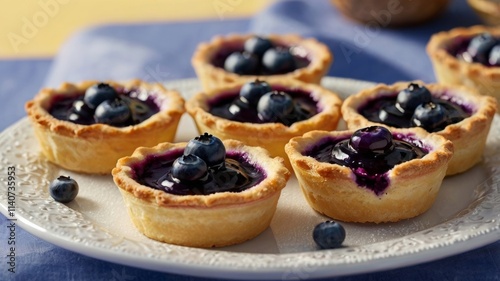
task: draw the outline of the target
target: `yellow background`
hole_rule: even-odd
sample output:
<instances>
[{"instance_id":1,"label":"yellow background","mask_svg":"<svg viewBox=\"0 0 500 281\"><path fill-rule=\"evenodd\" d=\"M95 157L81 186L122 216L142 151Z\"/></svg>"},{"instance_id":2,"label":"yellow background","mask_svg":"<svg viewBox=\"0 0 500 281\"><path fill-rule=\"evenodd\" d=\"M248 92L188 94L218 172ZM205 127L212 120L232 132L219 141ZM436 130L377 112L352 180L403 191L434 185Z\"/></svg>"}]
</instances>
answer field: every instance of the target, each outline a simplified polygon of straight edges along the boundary
<instances>
[{"instance_id":1,"label":"yellow background","mask_svg":"<svg viewBox=\"0 0 500 281\"><path fill-rule=\"evenodd\" d=\"M67 37L72 33L86 26L111 23L124 23L197 20L204 19L223 19L250 16L266 6L271 1L261 0L0 0L0 58L52 57Z\"/></svg>"}]
</instances>

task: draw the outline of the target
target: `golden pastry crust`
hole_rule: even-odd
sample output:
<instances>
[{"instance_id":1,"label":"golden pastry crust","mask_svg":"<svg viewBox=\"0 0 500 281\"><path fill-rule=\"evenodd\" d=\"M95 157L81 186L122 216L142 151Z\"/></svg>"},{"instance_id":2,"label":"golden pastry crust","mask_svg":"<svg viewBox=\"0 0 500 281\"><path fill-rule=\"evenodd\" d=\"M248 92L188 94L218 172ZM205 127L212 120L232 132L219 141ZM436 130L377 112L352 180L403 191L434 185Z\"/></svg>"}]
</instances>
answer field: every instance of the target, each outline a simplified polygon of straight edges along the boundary
<instances>
[{"instance_id":1,"label":"golden pastry crust","mask_svg":"<svg viewBox=\"0 0 500 281\"><path fill-rule=\"evenodd\" d=\"M439 82L468 86L477 89L481 94L493 96L500 102L500 67L490 67L477 63L469 63L458 59L450 54L447 50L451 46L456 43L456 38L471 38L479 34L487 32L496 37L500 37L500 27L488 27L479 25L466 28L456 28L451 30L438 33L433 35L427 45L427 52L433 64L436 77Z\"/></svg>"},{"instance_id":2,"label":"golden pastry crust","mask_svg":"<svg viewBox=\"0 0 500 281\"><path fill-rule=\"evenodd\" d=\"M301 137L292 138L285 148L290 159L296 176L307 201L313 209L334 219L350 222L372 222L376 223L393 222L414 217L423 213L431 207L435 200L446 172L448 163L453 155L453 143L435 134L428 134L424 130L417 128L412 130L404 129L392 130L404 134L411 134L421 141L424 147L430 150L422 159L415 159L397 165L388 172L389 185L379 197L372 190L358 185L355 180L355 176L351 169L344 166L316 161L313 157L302 155L314 144L327 137L338 137L347 138L351 136L354 131L337 131L333 132L319 131L310 132Z\"/></svg>"},{"instance_id":3,"label":"golden pastry crust","mask_svg":"<svg viewBox=\"0 0 500 281\"><path fill-rule=\"evenodd\" d=\"M308 131L317 130L335 130L341 117L340 112L340 108L342 101L336 94L324 88L314 84L308 84L300 81L289 79L282 79L274 77L266 80L271 86L278 86L293 89L300 89L311 93L311 95L317 102L322 111L309 119L297 122L288 127L280 123L270 123L258 124L233 121L213 115L208 112L209 108L208 102L222 94L233 93L237 93L244 83L228 85L211 90L199 93L185 103L187 111L193 118L200 133L204 132L208 132L216 136L221 139L235 139L243 142L248 145L264 147L274 156L280 156L286 160L285 164L289 167L288 158L284 150L285 144L293 137L302 135Z\"/></svg>"},{"instance_id":4,"label":"golden pastry crust","mask_svg":"<svg viewBox=\"0 0 500 281\"><path fill-rule=\"evenodd\" d=\"M178 92L167 90L160 84L154 83L146 83L139 80L134 80L122 83L110 81L105 82L118 89L123 88L127 89L135 88L144 90L157 96L156 101L160 107L160 111L139 124L125 127L115 127L104 124L81 125L57 119L47 112L56 96L70 96L83 95L86 89L100 81L85 81L77 84L63 83L58 89L44 88L34 98L26 103L25 108L34 129L35 134L40 144L42 153L47 159L63 168L77 172L107 174L114 168L118 159L131 154L138 146L153 145L166 141L173 141L181 115L185 112L183 99Z\"/></svg>"},{"instance_id":5,"label":"golden pastry crust","mask_svg":"<svg viewBox=\"0 0 500 281\"><path fill-rule=\"evenodd\" d=\"M265 37L273 42L281 45L290 46L298 46L302 48L307 52L310 62L308 66L301 68L289 73L277 75L242 76L234 73L228 72L221 68L214 66L211 62L213 56L223 47L229 45L238 45L243 46L244 41L254 36L254 34L230 34L226 36L216 36L209 42L200 43L192 57L192 64L204 90L208 90L219 87L222 85L230 83L239 83L243 81L258 79L262 80L266 80L270 77L282 78L292 78L306 82L319 84L321 79L328 71L333 61L333 56L327 46L312 38L305 39L297 35L291 34L286 34L282 35L272 34Z\"/></svg>"},{"instance_id":6,"label":"golden pastry crust","mask_svg":"<svg viewBox=\"0 0 500 281\"><path fill-rule=\"evenodd\" d=\"M224 144L227 152L243 152L246 156L247 161L260 167L266 174L265 179L256 185L241 192L223 192L206 195L188 195L182 196L171 194L139 184L134 178L134 171L132 167L149 156L162 154L172 150L183 150L187 143L162 143L152 148L140 147L129 157L125 157L119 160L116 167L112 172L114 181L119 188L124 198L131 219L140 232L153 239L174 244L196 247L220 247L240 243L255 237L268 227L274 214L281 191L285 187L291 173L285 168L282 157L271 158L264 148L246 146L241 142L233 140L224 140Z\"/></svg>"},{"instance_id":7,"label":"golden pastry crust","mask_svg":"<svg viewBox=\"0 0 500 281\"><path fill-rule=\"evenodd\" d=\"M455 151L452 159L448 166L447 175L457 174L466 171L481 161L486 141L497 107L497 102L493 97L480 95L477 91L463 86L440 84L424 84L434 96L439 96L444 93L449 94L466 104L473 106L474 111L472 115L457 123L449 125L443 130L436 132L436 134L440 135L453 142ZM381 123L377 123L370 121L360 114L358 109L369 101L378 97L391 96L408 87L409 82L399 82L392 85L379 84L372 88L364 90L347 98L342 105L342 115L349 129L355 129L375 125L382 125L390 127ZM424 85L420 80L414 82Z\"/></svg>"}]
</instances>

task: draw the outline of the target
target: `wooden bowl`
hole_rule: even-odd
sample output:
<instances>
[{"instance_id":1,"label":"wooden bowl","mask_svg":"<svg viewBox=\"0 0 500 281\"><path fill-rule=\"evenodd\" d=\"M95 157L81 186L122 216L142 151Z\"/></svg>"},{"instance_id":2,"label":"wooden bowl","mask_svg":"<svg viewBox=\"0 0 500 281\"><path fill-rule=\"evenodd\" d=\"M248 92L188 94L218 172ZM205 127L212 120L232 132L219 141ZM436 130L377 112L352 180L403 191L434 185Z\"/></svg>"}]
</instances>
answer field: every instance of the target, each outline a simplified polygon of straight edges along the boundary
<instances>
[{"instance_id":1,"label":"wooden bowl","mask_svg":"<svg viewBox=\"0 0 500 281\"><path fill-rule=\"evenodd\" d=\"M388 27L405 26L419 24L434 18L443 12L447 7L450 1L448 0L401 0L397 1L393 0L330 0L343 15L362 23L372 25L377 25L383 27Z\"/></svg>"}]
</instances>

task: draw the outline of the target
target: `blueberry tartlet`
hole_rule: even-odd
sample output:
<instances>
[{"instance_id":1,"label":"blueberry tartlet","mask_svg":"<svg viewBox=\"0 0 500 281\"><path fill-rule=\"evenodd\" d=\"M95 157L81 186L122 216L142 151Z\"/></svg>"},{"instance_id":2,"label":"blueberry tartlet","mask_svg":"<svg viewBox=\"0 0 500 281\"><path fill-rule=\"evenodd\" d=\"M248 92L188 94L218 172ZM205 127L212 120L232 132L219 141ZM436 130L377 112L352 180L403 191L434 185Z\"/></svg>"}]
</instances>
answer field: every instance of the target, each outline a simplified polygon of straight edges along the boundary
<instances>
[{"instance_id":1,"label":"blueberry tartlet","mask_svg":"<svg viewBox=\"0 0 500 281\"><path fill-rule=\"evenodd\" d=\"M490 95L500 101L500 27L473 26L466 28L456 28L449 31L441 32L432 36L427 46L427 52L433 64L436 77L439 82L468 86L477 89L481 94Z\"/></svg>"},{"instance_id":2,"label":"blueberry tartlet","mask_svg":"<svg viewBox=\"0 0 500 281\"><path fill-rule=\"evenodd\" d=\"M342 105L342 114L350 130L380 124L394 128L414 128L419 127L424 129L428 132L438 134L453 142L454 146L454 155L448 167L447 176L463 172L481 161L483 152L492 121L496 111L497 103L493 97L481 95L475 90L462 86L438 84L429 84L425 85L421 82L401 82L391 85L381 84L369 89L360 92L347 98Z\"/></svg>"},{"instance_id":3,"label":"blueberry tartlet","mask_svg":"<svg viewBox=\"0 0 500 281\"><path fill-rule=\"evenodd\" d=\"M150 148L140 147L131 156L120 159L112 172L114 180L120 190L132 221L139 231L152 239L173 244L196 247L218 247L241 243L255 237L268 227L275 212L280 194L290 176L290 172L285 168L282 158L271 158L264 148L246 146L235 140L223 141L206 133L184 143L162 143Z\"/></svg>"},{"instance_id":4,"label":"blueberry tartlet","mask_svg":"<svg viewBox=\"0 0 500 281\"><path fill-rule=\"evenodd\" d=\"M303 193L311 207L317 211L334 219L349 222L371 222L376 223L393 222L418 216L430 208L435 200L453 153L453 143L436 134L430 134L422 129L395 129L390 131L384 126L373 126L351 131L314 131L292 139L285 147Z\"/></svg>"},{"instance_id":5,"label":"blueberry tartlet","mask_svg":"<svg viewBox=\"0 0 500 281\"><path fill-rule=\"evenodd\" d=\"M234 84L199 93L185 103L187 111L193 118L200 132L209 132L223 139L235 139L241 141L250 146L260 146L270 151L271 155L288 159L283 147L292 137L299 136L311 130L336 130L340 117L341 99L334 93L314 84L308 84L300 81L275 78L270 78L266 81L256 80L244 83Z\"/></svg>"},{"instance_id":6,"label":"blueberry tartlet","mask_svg":"<svg viewBox=\"0 0 500 281\"><path fill-rule=\"evenodd\" d=\"M233 34L231 35L214 37L210 42L204 42L199 45L192 58L192 64L202 85L205 90L219 87L223 84L246 81L257 78L264 80L271 76L281 78L292 78L306 82L319 84L320 80L328 71L333 59L332 55L327 46L312 38L307 39L294 35L277 35L259 36L251 34L243 35Z\"/></svg>"},{"instance_id":7,"label":"blueberry tartlet","mask_svg":"<svg viewBox=\"0 0 500 281\"><path fill-rule=\"evenodd\" d=\"M43 89L31 100L27 102L25 107L44 156L52 162L66 169L79 172L105 174L111 172L119 158L129 155L139 146L153 145L167 141L173 141L180 118L184 111L184 101L178 92L167 90L159 84L151 84L136 80L123 83L111 82L86 81L78 84L65 83L56 89L49 88Z\"/></svg>"}]
</instances>

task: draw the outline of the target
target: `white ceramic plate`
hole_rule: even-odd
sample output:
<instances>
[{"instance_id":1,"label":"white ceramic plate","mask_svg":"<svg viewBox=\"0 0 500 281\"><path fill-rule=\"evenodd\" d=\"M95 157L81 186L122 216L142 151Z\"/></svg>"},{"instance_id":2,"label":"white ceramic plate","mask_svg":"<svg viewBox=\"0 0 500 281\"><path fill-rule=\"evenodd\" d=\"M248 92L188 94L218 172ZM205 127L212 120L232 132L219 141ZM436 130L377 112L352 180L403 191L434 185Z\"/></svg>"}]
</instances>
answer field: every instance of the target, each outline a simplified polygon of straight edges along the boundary
<instances>
[{"instance_id":1,"label":"white ceramic plate","mask_svg":"<svg viewBox=\"0 0 500 281\"><path fill-rule=\"evenodd\" d=\"M217 249L200 249L163 244L144 237L133 227L122 203L122 199L110 176L93 176L67 172L47 162L39 154L39 149L27 119L21 120L0 134L0 171L7 171L8 166L16 166L16 217L20 226L32 234L59 246L95 258L142 268L196 276L238 279L270 278L277 279L301 279L362 273L411 265L429 261L470 250L500 240L500 119L496 116L488 140L483 162L464 174L446 178L436 202L428 212L416 218L396 223L384 224L344 224L347 232L345 247L333 250L318 250L312 239L312 229L318 223L327 219L310 209L300 191L296 179L292 178L284 190L270 228L256 238L240 245ZM80 193L74 201L66 205L53 201L48 193L48 183L61 174L70 175L80 183ZM322 83L344 97L361 89L373 85L367 82L332 78L325 78ZM178 89L188 98L200 88L196 79L168 82L166 87ZM197 135L191 119L186 114L181 121L177 137L178 141L186 141ZM7 216L7 178L3 173L0 188L0 210Z\"/></svg>"}]
</instances>

